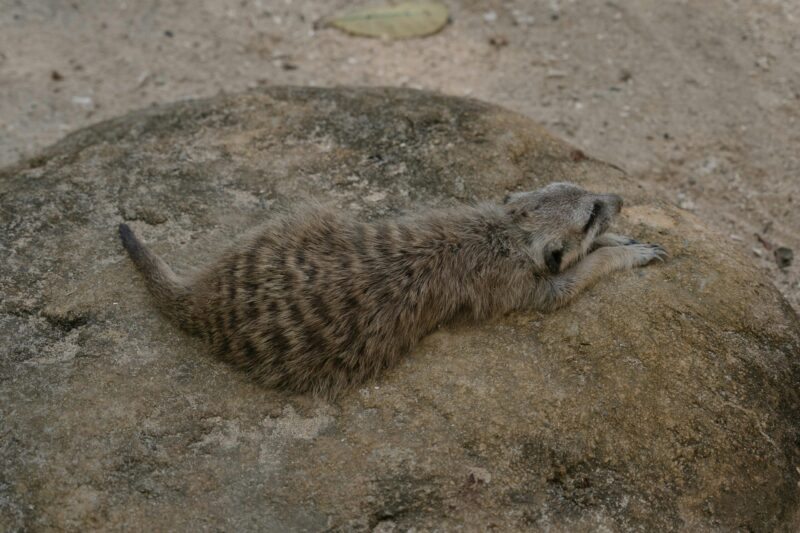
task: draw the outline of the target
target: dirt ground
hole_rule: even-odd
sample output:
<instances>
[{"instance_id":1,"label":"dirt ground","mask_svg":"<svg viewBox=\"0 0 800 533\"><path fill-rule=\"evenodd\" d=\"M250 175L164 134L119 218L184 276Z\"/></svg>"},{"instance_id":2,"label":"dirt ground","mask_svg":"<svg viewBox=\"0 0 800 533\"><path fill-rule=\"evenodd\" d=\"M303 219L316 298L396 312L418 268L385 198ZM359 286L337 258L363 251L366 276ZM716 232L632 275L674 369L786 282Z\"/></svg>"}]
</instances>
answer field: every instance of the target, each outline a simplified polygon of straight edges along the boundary
<instances>
[{"instance_id":1,"label":"dirt ground","mask_svg":"<svg viewBox=\"0 0 800 533\"><path fill-rule=\"evenodd\" d=\"M0 0L0 165L11 164L83 126L149 105L240 90L260 85L384 85L418 87L480 98L526 114L587 152L624 167L647 188L695 214L755 258L796 308L800 310L800 258L783 270L776 265L774 249L781 245L800 253L800 4L797 0L607 1L516 0L510 1L447 0L453 22L436 36L397 43L352 37L331 29L314 29L314 22L356 2L296 0L143 0L108 2L104 0Z\"/></svg>"}]
</instances>

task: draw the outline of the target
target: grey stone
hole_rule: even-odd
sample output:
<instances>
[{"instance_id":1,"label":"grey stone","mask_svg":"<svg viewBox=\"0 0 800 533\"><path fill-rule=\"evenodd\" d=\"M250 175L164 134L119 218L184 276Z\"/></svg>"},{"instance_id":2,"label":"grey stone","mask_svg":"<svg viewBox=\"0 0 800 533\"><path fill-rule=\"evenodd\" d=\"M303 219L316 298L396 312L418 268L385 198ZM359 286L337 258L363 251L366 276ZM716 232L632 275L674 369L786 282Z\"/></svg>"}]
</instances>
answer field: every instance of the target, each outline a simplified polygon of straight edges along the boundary
<instances>
[{"instance_id":1,"label":"grey stone","mask_svg":"<svg viewBox=\"0 0 800 533\"><path fill-rule=\"evenodd\" d=\"M792 263L794 258L794 251L790 248L781 246L776 249L774 253L776 261L779 267L784 269L789 267Z\"/></svg>"},{"instance_id":2,"label":"grey stone","mask_svg":"<svg viewBox=\"0 0 800 533\"><path fill-rule=\"evenodd\" d=\"M37 157L0 172L0 530L278 531L343 530L621 530L797 530L800 454L800 326L796 315L750 260L690 214L654 198L620 171L554 138L529 119L481 102L407 90L275 88L144 110L76 132ZM564 310L551 314L518 313L479 324L449 324L429 336L399 367L334 404L265 390L209 355L199 341L183 334L155 312L141 282L117 241L116 226L125 219L178 270L202 264L233 239L281 207L313 197L374 218L415 206L498 198L509 190L534 188L553 180L573 180L595 190L620 192L627 200L619 228L641 240L663 243L673 256L667 263L609 277Z\"/></svg>"}]
</instances>

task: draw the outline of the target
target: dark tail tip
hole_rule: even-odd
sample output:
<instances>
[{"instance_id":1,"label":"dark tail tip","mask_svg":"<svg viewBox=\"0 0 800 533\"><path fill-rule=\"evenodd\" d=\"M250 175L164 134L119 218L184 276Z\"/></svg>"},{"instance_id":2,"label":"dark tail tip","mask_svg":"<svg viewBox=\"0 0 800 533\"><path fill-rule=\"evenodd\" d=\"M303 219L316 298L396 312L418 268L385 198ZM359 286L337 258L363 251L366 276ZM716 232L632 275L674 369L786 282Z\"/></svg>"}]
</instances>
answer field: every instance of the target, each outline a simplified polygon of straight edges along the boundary
<instances>
[{"instance_id":1,"label":"dark tail tip","mask_svg":"<svg viewBox=\"0 0 800 533\"><path fill-rule=\"evenodd\" d=\"M134 259L136 259L141 256L144 251L141 244L130 227L126 224L123 223L119 225L119 233L123 246Z\"/></svg>"},{"instance_id":2,"label":"dark tail tip","mask_svg":"<svg viewBox=\"0 0 800 533\"><path fill-rule=\"evenodd\" d=\"M129 249L137 244L137 240L131 228L125 223L121 223L119 226L119 235L121 239L123 246L127 249Z\"/></svg>"}]
</instances>

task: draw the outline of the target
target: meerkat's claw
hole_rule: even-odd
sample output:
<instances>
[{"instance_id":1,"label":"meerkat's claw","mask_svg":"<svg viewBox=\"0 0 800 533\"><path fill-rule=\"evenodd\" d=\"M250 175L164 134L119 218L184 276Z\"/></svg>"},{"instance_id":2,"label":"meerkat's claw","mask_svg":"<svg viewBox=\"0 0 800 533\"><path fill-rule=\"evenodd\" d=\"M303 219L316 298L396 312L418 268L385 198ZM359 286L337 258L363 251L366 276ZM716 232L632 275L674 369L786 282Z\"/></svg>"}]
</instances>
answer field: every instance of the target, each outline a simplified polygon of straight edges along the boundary
<instances>
[{"instance_id":1,"label":"meerkat's claw","mask_svg":"<svg viewBox=\"0 0 800 533\"><path fill-rule=\"evenodd\" d=\"M667 257L668 253L664 247L658 244L654 243L647 243L647 244L659 253L660 257Z\"/></svg>"},{"instance_id":2,"label":"meerkat's claw","mask_svg":"<svg viewBox=\"0 0 800 533\"><path fill-rule=\"evenodd\" d=\"M658 261L664 262L668 256L667 251L661 246L657 244L641 243L624 246L633 254L633 262L634 266L643 266L657 260Z\"/></svg>"}]
</instances>

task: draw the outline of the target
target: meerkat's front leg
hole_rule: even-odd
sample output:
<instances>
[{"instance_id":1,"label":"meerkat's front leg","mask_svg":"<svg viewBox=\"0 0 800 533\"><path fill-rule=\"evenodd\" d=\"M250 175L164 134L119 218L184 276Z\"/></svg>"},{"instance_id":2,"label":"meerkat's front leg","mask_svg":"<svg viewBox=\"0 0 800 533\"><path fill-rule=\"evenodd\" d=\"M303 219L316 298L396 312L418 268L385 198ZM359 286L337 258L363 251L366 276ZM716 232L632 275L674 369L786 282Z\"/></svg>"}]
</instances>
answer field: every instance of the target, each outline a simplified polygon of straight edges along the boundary
<instances>
[{"instance_id":1,"label":"meerkat's front leg","mask_svg":"<svg viewBox=\"0 0 800 533\"><path fill-rule=\"evenodd\" d=\"M610 233L604 233L596 238L593 242L590 248L590 252L598 249L602 247L631 245L640 243L636 240L627 236Z\"/></svg>"},{"instance_id":2,"label":"meerkat's front leg","mask_svg":"<svg viewBox=\"0 0 800 533\"><path fill-rule=\"evenodd\" d=\"M659 245L637 243L618 245L606 245L587 255L584 259L557 275L550 278L549 283L545 285L545 294L540 295L544 309L554 309L560 307L568 303L578 294L604 276L616 271L626 270L645 265L656 260L663 261L667 256L666 250Z\"/></svg>"}]
</instances>

